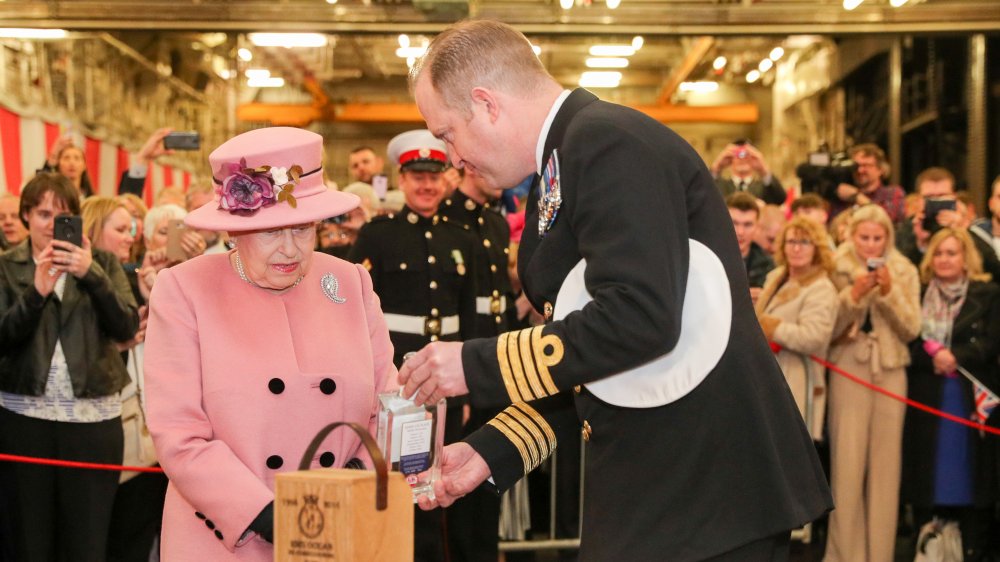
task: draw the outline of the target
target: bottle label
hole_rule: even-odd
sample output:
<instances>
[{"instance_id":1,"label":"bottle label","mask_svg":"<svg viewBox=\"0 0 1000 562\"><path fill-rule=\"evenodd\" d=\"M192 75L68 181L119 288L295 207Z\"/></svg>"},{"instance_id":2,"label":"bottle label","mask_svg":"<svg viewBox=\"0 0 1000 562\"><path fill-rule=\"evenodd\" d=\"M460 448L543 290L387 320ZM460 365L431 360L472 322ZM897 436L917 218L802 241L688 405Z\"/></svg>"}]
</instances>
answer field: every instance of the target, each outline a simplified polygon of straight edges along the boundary
<instances>
[{"instance_id":1,"label":"bottle label","mask_svg":"<svg viewBox=\"0 0 1000 562\"><path fill-rule=\"evenodd\" d=\"M399 436L400 449L399 466L400 473L409 474L425 471L430 468L433 426L433 420L428 420L415 421L401 424Z\"/></svg>"}]
</instances>

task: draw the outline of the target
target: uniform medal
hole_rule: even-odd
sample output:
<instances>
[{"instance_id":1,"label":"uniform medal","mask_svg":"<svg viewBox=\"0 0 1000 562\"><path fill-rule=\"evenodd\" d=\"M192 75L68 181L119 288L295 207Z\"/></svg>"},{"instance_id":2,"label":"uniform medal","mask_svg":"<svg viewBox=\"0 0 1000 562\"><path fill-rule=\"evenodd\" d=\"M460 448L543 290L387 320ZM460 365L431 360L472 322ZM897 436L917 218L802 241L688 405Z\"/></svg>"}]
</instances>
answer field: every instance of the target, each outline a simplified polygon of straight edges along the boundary
<instances>
[{"instance_id":1,"label":"uniform medal","mask_svg":"<svg viewBox=\"0 0 1000 562\"><path fill-rule=\"evenodd\" d=\"M558 150L554 149L546 165L539 185L540 195L538 205L539 213L538 231L539 237L544 237L556 220L562 201L560 183L560 174L558 156Z\"/></svg>"}]
</instances>

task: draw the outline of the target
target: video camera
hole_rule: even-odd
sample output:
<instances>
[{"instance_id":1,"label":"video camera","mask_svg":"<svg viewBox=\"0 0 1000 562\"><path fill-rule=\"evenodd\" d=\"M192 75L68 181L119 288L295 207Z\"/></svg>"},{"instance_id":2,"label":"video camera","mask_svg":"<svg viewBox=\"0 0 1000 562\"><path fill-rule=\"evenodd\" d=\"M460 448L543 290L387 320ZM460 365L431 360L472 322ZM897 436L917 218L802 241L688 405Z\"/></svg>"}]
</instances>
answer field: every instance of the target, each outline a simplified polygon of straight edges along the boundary
<instances>
[{"instance_id":1,"label":"video camera","mask_svg":"<svg viewBox=\"0 0 1000 562\"><path fill-rule=\"evenodd\" d=\"M854 185L855 180L854 175L858 167L846 151L832 152L824 143L818 150L809 154L808 160L796 167L796 174L800 180L802 193L816 193L828 199L834 195L838 185L842 183Z\"/></svg>"}]
</instances>

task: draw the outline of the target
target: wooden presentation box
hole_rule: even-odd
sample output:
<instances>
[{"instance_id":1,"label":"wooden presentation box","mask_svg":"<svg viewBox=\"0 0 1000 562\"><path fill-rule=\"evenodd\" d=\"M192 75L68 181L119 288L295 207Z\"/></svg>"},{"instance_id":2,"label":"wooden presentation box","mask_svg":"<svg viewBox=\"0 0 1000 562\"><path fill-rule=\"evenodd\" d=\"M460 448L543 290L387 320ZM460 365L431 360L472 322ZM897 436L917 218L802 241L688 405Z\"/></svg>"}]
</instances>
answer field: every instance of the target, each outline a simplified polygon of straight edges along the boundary
<instances>
[{"instance_id":1,"label":"wooden presentation box","mask_svg":"<svg viewBox=\"0 0 1000 562\"><path fill-rule=\"evenodd\" d=\"M381 512L376 509L376 473L371 471L336 469L317 469L313 470L283 473L276 476L274 553L276 562L412 562L414 538L414 507L411 489L399 472L389 472L387 484L387 508Z\"/></svg>"}]
</instances>

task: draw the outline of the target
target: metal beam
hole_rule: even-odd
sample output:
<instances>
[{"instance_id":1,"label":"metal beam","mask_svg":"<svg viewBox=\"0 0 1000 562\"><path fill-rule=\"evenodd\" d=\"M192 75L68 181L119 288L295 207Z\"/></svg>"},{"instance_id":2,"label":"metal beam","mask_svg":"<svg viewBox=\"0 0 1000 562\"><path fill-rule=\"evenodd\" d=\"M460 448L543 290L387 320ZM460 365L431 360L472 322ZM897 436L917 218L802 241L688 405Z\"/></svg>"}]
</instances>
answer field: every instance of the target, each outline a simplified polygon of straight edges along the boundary
<instances>
[{"instance_id":1,"label":"metal beam","mask_svg":"<svg viewBox=\"0 0 1000 562\"><path fill-rule=\"evenodd\" d=\"M986 89L986 37L982 34L975 34L968 38L968 75L966 88L967 96L967 138L966 142L967 158L966 180L968 190L979 211L982 212L983 206L987 200L986 151L988 140L986 121Z\"/></svg>"},{"instance_id":2,"label":"metal beam","mask_svg":"<svg viewBox=\"0 0 1000 562\"><path fill-rule=\"evenodd\" d=\"M687 52L681 62L673 68L670 74L657 97L657 102L661 105L665 105L669 103L673 94L682 82L683 83L708 52L714 44L713 37L703 36L696 39L691 47Z\"/></svg>"}]
</instances>

